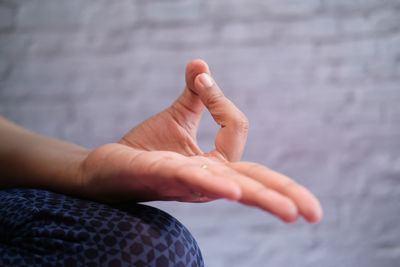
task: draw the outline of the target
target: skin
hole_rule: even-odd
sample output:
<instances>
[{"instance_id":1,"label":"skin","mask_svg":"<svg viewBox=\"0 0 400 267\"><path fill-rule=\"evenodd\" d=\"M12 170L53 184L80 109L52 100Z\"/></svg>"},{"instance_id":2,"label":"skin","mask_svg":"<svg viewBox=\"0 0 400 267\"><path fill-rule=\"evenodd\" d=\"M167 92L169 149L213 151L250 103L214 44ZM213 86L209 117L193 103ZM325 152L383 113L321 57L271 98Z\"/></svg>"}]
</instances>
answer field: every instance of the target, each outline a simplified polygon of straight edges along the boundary
<instances>
[{"instance_id":1,"label":"skin","mask_svg":"<svg viewBox=\"0 0 400 267\"><path fill-rule=\"evenodd\" d=\"M115 202L123 200L149 201L154 200L171 200L187 202L206 202L223 198L260 208L276 216L286 222L295 222L300 214L309 222L314 223L320 221L322 217L321 205L314 195L291 179L262 165L250 162L240 162L241 156L245 146L248 128L248 120L240 110L225 96L212 78L207 64L201 60L194 60L188 64L186 71L186 86L182 94L170 107L145 121L131 130L117 143L106 144L91 151L81 147L58 140L37 135L5 120L0 118L0 170L4 174L0 184L1 188L8 188L20 186L42 188L105 202ZM202 114L205 109L209 111L217 124L222 126L215 139L215 149L208 153L201 151L196 141L197 131Z\"/></svg>"}]
</instances>

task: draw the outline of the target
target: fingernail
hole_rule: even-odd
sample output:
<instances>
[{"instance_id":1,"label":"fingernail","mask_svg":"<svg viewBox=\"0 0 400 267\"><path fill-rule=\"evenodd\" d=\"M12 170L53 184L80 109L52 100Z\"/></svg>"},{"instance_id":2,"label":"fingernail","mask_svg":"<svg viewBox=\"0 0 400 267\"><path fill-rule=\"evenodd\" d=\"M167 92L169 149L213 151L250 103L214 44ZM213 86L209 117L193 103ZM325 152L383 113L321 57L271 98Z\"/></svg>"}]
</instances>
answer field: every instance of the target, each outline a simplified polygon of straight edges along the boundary
<instances>
[{"instance_id":1,"label":"fingernail","mask_svg":"<svg viewBox=\"0 0 400 267\"><path fill-rule=\"evenodd\" d=\"M237 185L233 185L232 188L232 193L233 193L230 199L230 200L234 201L238 201L241 197L242 196L242 192L241 188Z\"/></svg>"},{"instance_id":2,"label":"fingernail","mask_svg":"<svg viewBox=\"0 0 400 267\"><path fill-rule=\"evenodd\" d=\"M291 203L291 205L289 205L288 210L287 209L288 213L286 219L285 219L287 223L292 223L296 221L297 221L298 217L298 210L294 203Z\"/></svg>"},{"instance_id":3,"label":"fingernail","mask_svg":"<svg viewBox=\"0 0 400 267\"><path fill-rule=\"evenodd\" d=\"M319 202L318 201L314 209L309 216L309 218L307 220L311 223L316 223L320 222L323 216L323 211L321 206Z\"/></svg>"},{"instance_id":4,"label":"fingernail","mask_svg":"<svg viewBox=\"0 0 400 267\"><path fill-rule=\"evenodd\" d=\"M211 87L214 83L211 77L206 73L202 73L201 75L200 73L199 79L200 83L205 87Z\"/></svg>"}]
</instances>

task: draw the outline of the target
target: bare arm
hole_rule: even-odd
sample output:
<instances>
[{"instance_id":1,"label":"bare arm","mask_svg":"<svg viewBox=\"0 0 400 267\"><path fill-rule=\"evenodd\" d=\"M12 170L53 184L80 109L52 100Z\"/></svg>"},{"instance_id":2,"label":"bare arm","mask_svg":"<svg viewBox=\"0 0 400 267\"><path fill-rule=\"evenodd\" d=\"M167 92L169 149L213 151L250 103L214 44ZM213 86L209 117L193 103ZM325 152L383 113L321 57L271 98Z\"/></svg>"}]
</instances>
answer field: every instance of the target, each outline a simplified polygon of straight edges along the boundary
<instances>
[{"instance_id":1,"label":"bare arm","mask_svg":"<svg viewBox=\"0 0 400 267\"><path fill-rule=\"evenodd\" d=\"M43 136L36 134L0 117L0 189L16 187L29 187L42 188L74 194L79 188L79 181L77 180L79 167L84 158L86 158L90 151L82 147L52 138Z\"/></svg>"}]
</instances>

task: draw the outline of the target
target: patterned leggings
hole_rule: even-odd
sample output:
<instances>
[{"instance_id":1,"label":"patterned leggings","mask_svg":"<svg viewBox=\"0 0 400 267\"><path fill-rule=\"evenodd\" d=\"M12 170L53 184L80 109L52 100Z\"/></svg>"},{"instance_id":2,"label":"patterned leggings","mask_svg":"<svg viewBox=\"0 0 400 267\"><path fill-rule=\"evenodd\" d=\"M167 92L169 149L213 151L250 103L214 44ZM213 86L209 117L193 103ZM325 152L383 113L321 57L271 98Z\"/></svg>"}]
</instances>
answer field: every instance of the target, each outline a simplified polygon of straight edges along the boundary
<instances>
[{"instance_id":1,"label":"patterned leggings","mask_svg":"<svg viewBox=\"0 0 400 267\"><path fill-rule=\"evenodd\" d=\"M109 205L76 198L43 190L31 189L0 190L0 266L139 266L204 266L200 250L195 240L186 228L174 218L168 214L155 208L135 203L127 203L116 205Z\"/></svg>"}]
</instances>

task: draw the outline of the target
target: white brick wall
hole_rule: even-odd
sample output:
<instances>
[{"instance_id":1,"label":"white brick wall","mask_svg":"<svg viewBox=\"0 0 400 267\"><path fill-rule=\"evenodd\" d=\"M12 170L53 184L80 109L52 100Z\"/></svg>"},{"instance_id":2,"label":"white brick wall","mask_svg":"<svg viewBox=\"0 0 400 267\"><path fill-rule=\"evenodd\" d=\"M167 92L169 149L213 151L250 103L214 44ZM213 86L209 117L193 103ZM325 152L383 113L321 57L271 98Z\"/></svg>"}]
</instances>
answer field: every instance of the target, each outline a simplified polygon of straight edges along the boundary
<instances>
[{"instance_id":1,"label":"white brick wall","mask_svg":"<svg viewBox=\"0 0 400 267\"><path fill-rule=\"evenodd\" d=\"M37 132L65 139L92 148L117 139L133 126L169 105L183 90L185 64L192 59L200 57L208 61L215 78L228 96L246 113L250 120L250 132L244 159L259 162L287 174L308 187L321 199L326 215L322 223L310 226L302 221L288 226L264 212L225 201L199 205L176 203L153 203L178 217L195 235L202 249L207 266L399 266L400 256L400 104L400 0L347 1L343 0L282 1L234 0L184 0L154 1L136 0L108 1L2 0L0 4L0 114ZM210 148L217 128L207 115L199 132L199 142L204 149Z\"/></svg>"}]
</instances>

